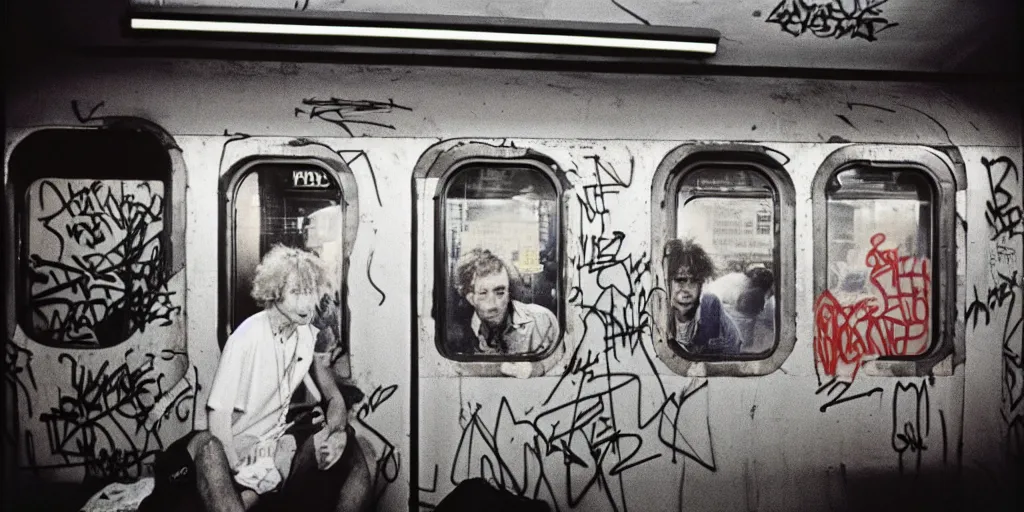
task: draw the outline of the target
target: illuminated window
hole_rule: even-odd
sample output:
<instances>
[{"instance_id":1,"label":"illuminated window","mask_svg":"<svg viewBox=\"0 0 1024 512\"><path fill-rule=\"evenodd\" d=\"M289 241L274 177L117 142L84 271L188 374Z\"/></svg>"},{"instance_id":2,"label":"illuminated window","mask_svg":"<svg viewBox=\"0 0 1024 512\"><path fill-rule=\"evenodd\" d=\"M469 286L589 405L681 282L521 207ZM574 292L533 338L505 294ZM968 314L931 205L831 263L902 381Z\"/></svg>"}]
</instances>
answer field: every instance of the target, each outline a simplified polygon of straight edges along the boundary
<instances>
[{"instance_id":1,"label":"illuminated window","mask_svg":"<svg viewBox=\"0 0 1024 512\"><path fill-rule=\"evenodd\" d=\"M865 166L857 166L833 173L826 186L826 248L827 288L818 298L816 305L817 332L816 345L826 374L854 374L862 361L880 357L909 358L925 355L931 345L931 321L934 305L933 260L934 190L928 177L923 171L912 169L875 169Z\"/></svg>"},{"instance_id":2,"label":"illuminated window","mask_svg":"<svg viewBox=\"0 0 1024 512\"><path fill-rule=\"evenodd\" d=\"M345 303L346 248L351 246L352 223L348 222L345 192L337 175L331 168L314 159L291 159L287 160L260 160L246 164L230 175L227 190L229 199L226 223L227 249L227 298L221 344L242 321L261 310L260 305L251 296L253 278L262 257L276 245L292 247L315 253L323 259L335 280L333 296L325 295L321 298L312 326L319 328L316 351L332 353L336 369L340 358L345 358L343 373L348 371L347 357L349 353L346 328L347 309Z\"/></svg>"},{"instance_id":3,"label":"illuminated window","mask_svg":"<svg viewBox=\"0 0 1024 512\"><path fill-rule=\"evenodd\" d=\"M850 145L834 151L820 166L812 188L815 256L814 350L819 376L851 379L860 371L890 376L931 375L944 372L935 366L952 353L956 302L955 283L958 261L955 251L955 191L967 183L953 158L933 149L914 146Z\"/></svg>"},{"instance_id":4,"label":"illuminated window","mask_svg":"<svg viewBox=\"0 0 1024 512\"><path fill-rule=\"evenodd\" d=\"M539 167L521 163L495 164L466 164L451 172L443 185L438 218L444 223L440 234L439 287L443 288L443 313L439 315L437 345L442 355L452 359L467 361L536 361L544 358L553 351L562 331L560 310L561 268L559 193L551 176Z\"/></svg>"},{"instance_id":5,"label":"illuminated window","mask_svg":"<svg viewBox=\"0 0 1024 512\"><path fill-rule=\"evenodd\" d=\"M167 288L172 258L170 234L173 202L184 199L171 197L172 160L158 136L143 130L117 129L48 129L32 133L17 145L10 156L10 183L14 191L20 249L17 294L18 323L30 338L47 345L68 348L99 348L116 346L152 325L170 325L172 316L180 312L180 302Z\"/></svg>"},{"instance_id":6,"label":"illuminated window","mask_svg":"<svg viewBox=\"0 0 1024 512\"><path fill-rule=\"evenodd\" d=\"M776 316L778 238L774 227L777 208L777 193L766 175L753 168L704 166L686 171L678 180L676 238L667 242L664 249L665 267L671 311L668 330L676 347L689 358L721 359L769 355L776 343Z\"/></svg>"},{"instance_id":7,"label":"illuminated window","mask_svg":"<svg viewBox=\"0 0 1024 512\"><path fill-rule=\"evenodd\" d=\"M659 291L651 295L655 353L676 374L692 376L752 376L769 374L779 369L795 346L795 223L794 188L788 173L769 153L769 149L755 145L689 144L677 147L663 159L653 177L651 225L652 265Z\"/></svg>"}]
</instances>

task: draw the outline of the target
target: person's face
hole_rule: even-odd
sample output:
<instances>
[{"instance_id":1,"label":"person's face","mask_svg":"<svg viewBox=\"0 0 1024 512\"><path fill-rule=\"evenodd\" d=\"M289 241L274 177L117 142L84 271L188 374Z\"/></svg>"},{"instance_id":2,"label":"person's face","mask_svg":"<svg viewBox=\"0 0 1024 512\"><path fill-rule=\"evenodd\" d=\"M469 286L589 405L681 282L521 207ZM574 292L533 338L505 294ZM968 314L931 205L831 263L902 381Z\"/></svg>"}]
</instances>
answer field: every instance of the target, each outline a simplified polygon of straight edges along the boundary
<instances>
[{"instance_id":1,"label":"person's face","mask_svg":"<svg viewBox=\"0 0 1024 512\"><path fill-rule=\"evenodd\" d=\"M688 267L683 266L672 277L672 305L677 317L684 319L689 319L693 317L699 302L703 283L695 278Z\"/></svg>"},{"instance_id":2,"label":"person's face","mask_svg":"<svg viewBox=\"0 0 1024 512\"><path fill-rule=\"evenodd\" d=\"M319 298L313 289L301 287L299 278L293 273L288 276L284 287L281 299L277 305L278 310L291 322L300 325L307 325L312 321Z\"/></svg>"},{"instance_id":3,"label":"person's face","mask_svg":"<svg viewBox=\"0 0 1024 512\"><path fill-rule=\"evenodd\" d=\"M472 288L466 297L468 302L474 307L477 314L481 319L491 325L500 323L508 308L509 302L509 279L507 271L503 270L489 275L479 276L474 280Z\"/></svg>"}]
</instances>

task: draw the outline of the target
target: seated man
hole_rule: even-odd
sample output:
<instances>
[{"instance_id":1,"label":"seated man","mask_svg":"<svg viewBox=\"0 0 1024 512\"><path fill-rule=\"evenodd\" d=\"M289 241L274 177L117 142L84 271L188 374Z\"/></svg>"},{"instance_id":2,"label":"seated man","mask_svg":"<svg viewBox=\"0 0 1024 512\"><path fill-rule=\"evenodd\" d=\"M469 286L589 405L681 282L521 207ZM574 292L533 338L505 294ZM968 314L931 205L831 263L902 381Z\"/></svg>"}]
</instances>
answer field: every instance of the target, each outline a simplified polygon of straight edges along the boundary
<instances>
[{"instance_id":1,"label":"seated man","mask_svg":"<svg viewBox=\"0 0 1024 512\"><path fill-rule=\"evenodd\" d=\"M369 493L369 470L348 421L348 407L336 384L326 354L313 354L317 331L311 326L318 298L330 288L327 269L319 257L298 249L276 246L265 255L253 279L252 295L265 309L245 320L229 338L223 351L208 400L208 431L193 432L174 443L156 458L156 490L139 510L248 510L254 507L313 510L362 510ZM315 435L301 436L288 433L287 415L293 393L303 381L314 396L321 394L326 403L325 428Z\"/></svg>"},{"instance_id":2,"label":"seated man","mask_svg":"<svg viewBox=\"0 0 1024 512\"><path fill-rule=\"evenodd\" d=\"M666 275L669 281L672 312L672 331L675 342L688 353L704 355L727 355L739 353L742 340L734 322L724 310L720 300L712 293L702 293L703 284L716 273L714 264L702 247L691 240L676 240L668 241L665 248Z\"/></svg>"},{"instance_id":3,"label":"seated man","mask_svg":"<svg viewBox=\"0 0 1024 512\"><path fill-rule=\"evenodd\" d=\"M503 261L489 251L477 248L469 252L458 264L455 279L456 288L472 307L474 311L467 325L457 322L449 328L449 346L458 354L495 354L524 355L542 352L558 339L560 328L557 318L551 311L540 305L524 303L510 298L510 271Z\"/></svg>"}]
</instances>

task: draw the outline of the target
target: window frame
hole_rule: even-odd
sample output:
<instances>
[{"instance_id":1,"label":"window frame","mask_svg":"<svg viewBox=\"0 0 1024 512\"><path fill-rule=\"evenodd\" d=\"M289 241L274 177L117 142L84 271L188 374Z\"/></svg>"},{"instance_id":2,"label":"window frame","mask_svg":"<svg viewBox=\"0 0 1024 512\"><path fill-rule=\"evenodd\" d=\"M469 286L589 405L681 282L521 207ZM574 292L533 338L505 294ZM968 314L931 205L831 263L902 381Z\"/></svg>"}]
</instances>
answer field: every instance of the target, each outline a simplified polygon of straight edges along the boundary
<instances>
[{"instance_id":1,"label":"window frame","mask_svg":"<svg viewBox=\"0 0 1024 512\"><path fill-rule=\"evenodd\" d=\"M667 154L659 165L652 181L651 250L657 293L652 294L651 309L655 324L654 335L655 352L661 361L678 375L694 377L719 376L749 376L766 375L778 370L792 352L796 341L795 308L795 188L786 169L769 155L769 150L762 146L739 144L686 144L677 147ZM757 172L773 187L776 234L776 309L774 350L765 357L754 355L737 355L727 359L689 356L670 340L671 308L669 304L669 278L664 273L664 248L667 241L677 237L678 193L684 177L690 173L708 167L738 168Z\"/></svg>"},{"instance_id":2,"label":"window frame","mask_svg":"<svg viewBox=\"0 0 1024 512\"><path fill-rule=\"evenodd\" d=\"M419 334L414 341L414 359L419 361L417 375L444 377L466 376L515 378L528 376L508 373L503 367L507 364L526 364L531 368L528 377L542 376L551 372L568 353L565 340L571 336L573 327L566 315L567 291L571 277L567 271L566 236L570 212L566 195L572 188L562 168L550 157L531 148L506 145L501 141L487 142L475 139L449 139L434 144L423 152L415 165L412 180L413 221L412 238L413 245L412 280L416 289L411 321L412 332ZM439 279L438 270L446 271L445 246L439 246L438 236L443 236L445 227L436 217L443 209L442 194L452 173L468 161L493 162L511 165L526 161L544 171L555 186L559 224L557 228L559 259L558 271L559 285L556 315L560 324L560 334L554 345L555 349L539 360L514 362L508 359L450 358L439 348L441 328L438 315L444 312L447 277Z\"/></svg>"},{"instance_id":3,"label":"window frame","mask_svg":"<svg viewBox=\"0 0 1024 512\"><path fill-rule=\"evenodd\" d=\"M231 326L235 297L234 281L236 245L234 213L238 190L245 179L262 165L278 165L313 166L326 173L338 184L344 213L343 224L343 254L341 272L341 316L343 320L341 329L342 341L352 355L348 289L349 260L357 232L359 219L358 204L358 193L352 172L342 160L328 160L316 156L259 154L243 158L234 163L220 178L220 197L224 205L220 212L219 247L219 260L220 303L217 329L219 346L222 350L233 330Z\"/></svg>"},{"instance_id":4,"label":"window frame","mask_svg":"<svg viewBox=\"0 0 1024 512\"><path fill-rule=\"evenodd\" d=\"M564 232L565 215L561 207L562 190L558 178L552 170L540 160L529 158L501 159L481 156L464 158L450 166L440 177L434 198L435 212L435 241L434 245L435 271L435 311L439 305L447 305L447 294L450 286L454 286L448 273L447 213L446 208L448 192L456 176L464 170L483 167L511 168L531 168L541 173L552 185L554 192L555 210L557 259L559 270L563 268L565 247ZM522 362L533 363L546 360L556 351L565 323L565 281L560 271L558 275L556 309L555 313L559 322L559 338L545 351L535 356L503 356L495 355L473 356L448 354L442 348L447 325L447 311L435 316L435 346L441 356L452 361L467 363L491 363ZM442 283L441 289L437 285L438 281Z\"/></svg>"},{"instance_id":5,"label":"window frame","mask_svg":"<svg viewBox=\"0 0 1024 512\"><path fill-rule=\"evenodd\" d=\"M828 289L828 268L826 231L828 222L826 188L829 181L840 172L855 168L902 170L916 170L928 179L933 191L931 260L932 280L932 308L931 343L927 351L919 356L902 356L898 358L878 358L860 363L859 374L869 375L902 377L952 374L952 364L946 370L939 364L955 353L956 335L956 275L958 266L956 244L956 192L967 185L963 170L946 155L929 147L917 146L865 144L853 144L836 149L827 156L814 174L811 187L813 243L814 248L812 318L815 314L814 307L822 293ZM821 363L815 351L814 362L816 372L822 376Z\"/></svg>"},{"instance_id":6,"label":"window frame","mask_svg":"<svg viewBox=\"0 0 1024 512\"><path fill-rule=\"evenodd\" d=\"M15 250L7 267L13 271L9 287L12 313L9 331L13 337L14 327L20 328L26 337L42 345L63 350L101 350L117 347L129 341L135 334L110 345L92 346L44 338L31 325L32 311L28 304L32 286L28 279L29 241L29 216L22 213L26 211L26 193L33 182L43 179L109 180L134 181L158 181L163 183L163 227L159 238L163 252L164 265L162 278L168 280L184 268L185 169L181 151L171 136L159 126L145 119L129 117L98 126L74 127L53 126L31 131L12 144L6 163L7 171L8 223L9 231L5 238ZM51 136L69 136L73 133L111 133L126 132L138 136L147 136L160 148L159 169L148 176L133 175L128 172L112 172L108 166L98 169L80 166L69 166L40 175L25 175L14 168L16 154L25 150L24 143L35 138ZM183 296L181 309L185 310Z\"/></svg>"}]
</instances>

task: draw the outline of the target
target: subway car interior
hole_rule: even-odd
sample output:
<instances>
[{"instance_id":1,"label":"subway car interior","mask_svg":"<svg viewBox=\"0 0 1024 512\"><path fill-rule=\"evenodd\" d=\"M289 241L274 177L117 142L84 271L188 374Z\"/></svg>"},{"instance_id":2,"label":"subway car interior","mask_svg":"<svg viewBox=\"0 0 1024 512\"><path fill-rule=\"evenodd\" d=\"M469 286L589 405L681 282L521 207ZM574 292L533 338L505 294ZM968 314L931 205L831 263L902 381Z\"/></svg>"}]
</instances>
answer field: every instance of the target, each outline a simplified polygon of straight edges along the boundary
<instances>
[{"instance_id":1,"label":"subway car interior","mask_svg":"<svg viewBox=\"0 0 1024 512\"><path fill-rule=\"evenodd\" d=\"M3 509L108 512L192 510L472 511L869 511L1021 510L1024 505L1024 141L1020 2L1011 0L436 0L40 0L5 3L3 274Z\"/></svg>"}]
</instances>

